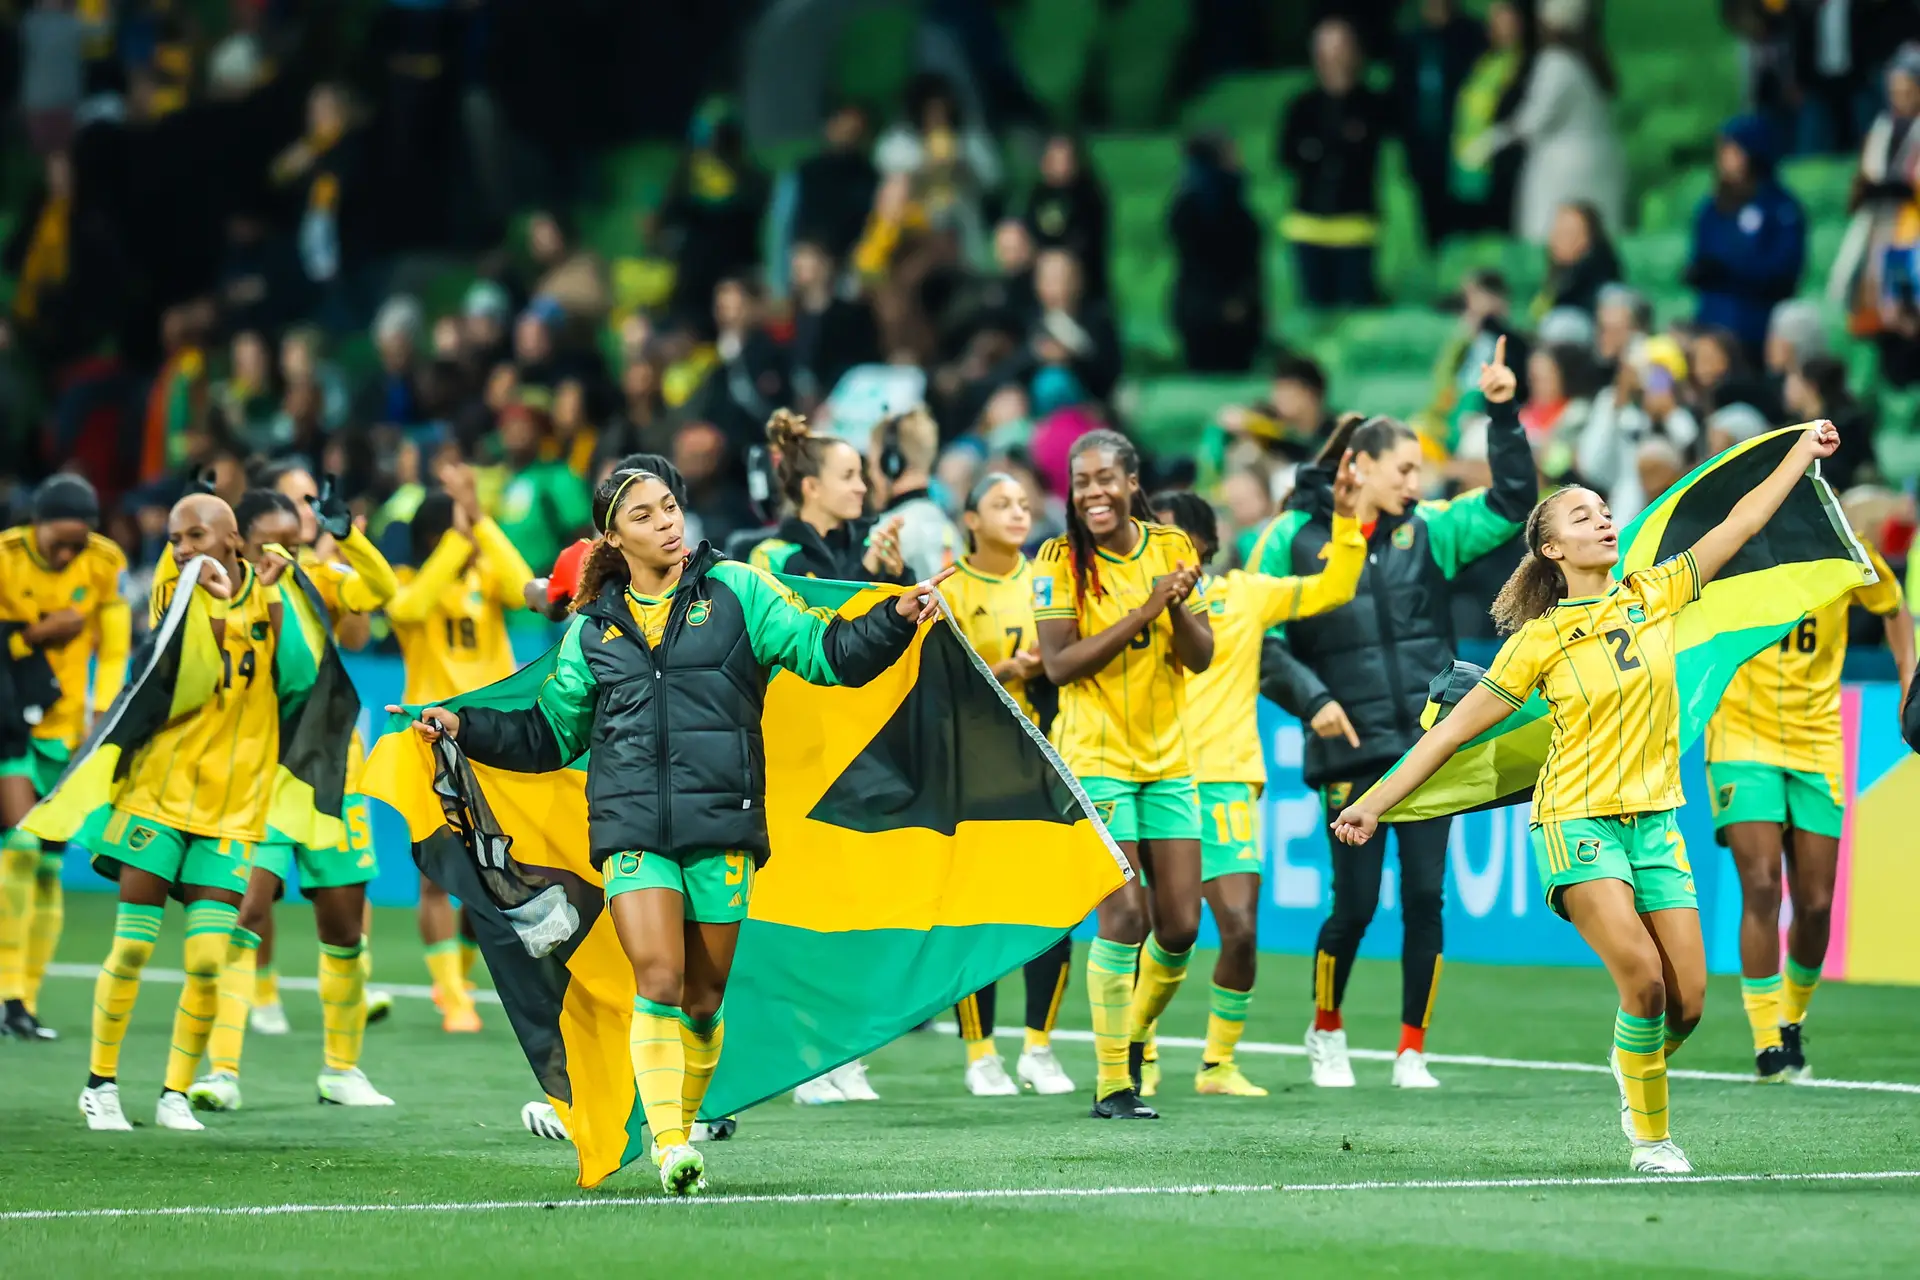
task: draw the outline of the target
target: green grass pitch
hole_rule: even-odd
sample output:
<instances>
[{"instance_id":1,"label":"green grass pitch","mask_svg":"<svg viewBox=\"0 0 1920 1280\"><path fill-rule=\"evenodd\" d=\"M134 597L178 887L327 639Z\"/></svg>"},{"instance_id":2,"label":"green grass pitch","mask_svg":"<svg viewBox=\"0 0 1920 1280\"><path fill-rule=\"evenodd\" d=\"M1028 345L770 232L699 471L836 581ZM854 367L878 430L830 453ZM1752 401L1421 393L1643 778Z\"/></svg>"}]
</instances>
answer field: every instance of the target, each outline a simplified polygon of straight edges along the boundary
<instances>
[{"instance_id":1,"label":"green grass pitch","mask_svg":"<svg viewBox=\"0 0 1920 1280\"><path fill-rule=\"evenodd\" d=\"M1267 1100L1194 1097L1195 1049L1168 1048L1159 1124L1093 1123L1083 1097L974 1100L961 1087L961 1051L950 1034L913 1034L870 1059L882 1103L810 1109L775 1102L743 1116L737 1139L707 1148L713 1202L665 1203L648 1168L635 1166L591 1193L573 1187L571 1149L528 1136L517 1117L535 1087L497 1005L480 1036L446 1037L430 1004L410 997L368 1035L364 1066L397 1108L355 1112L316 1105L320 1010L311 991L287 992L293 1035L248 1039L242 1112L209 1118L206 1134L158 1132L150 1124L177 986L147 983L124 1050L121 1081L134 1134L89 1134L74 1107L85 1074L90 982L51 978L42 1014L65 1034L57 1044L0 1043L0 1249L9 1273L56 1276L662 1274L723 1271L732 1279L873 1275L1105 1277L1134 1274L1496 1277L1735 1276L1911 1276L1920 1273L1920 1177L1588 1184L1628 1178L1611 1080L1591 1071L1437 1063L1441 1091L1393 1091L1385 1061L1360 1061L1354 1091L1311 1089L1301 1057L1243 1052L1247 1074L1275 1091ZM1754 1086L1741 1080L1675 1080L1675 1132L1703 1176L1872 1174L1920 1169L1920 991L1835 985L1818 994L1808 1042L1815 1071L1828 1080L1908 1083L1908 1090ZM1613 997L1601 971L1447 966L1429 1047L1436 1053L1595 1065L1609 1044ZM1716 978L1705 1020L1676 1067L1739 1074L1751 1064L1736 984ZM1247 1039L1293 1046L1307 1016L1305 960L1268 957ZM1363 962L1353 981L1348 1022L1356 1046L1390 1048L1397 1017L1398 966ZM424 982L410 915L386 910L376 926L376 983ZM113 907L106 896L73 894L61 961L89 966L105 953ZM311 916L287 905L278 924L283 974L314 973ZM1169 1036L1203 1032L1206 960L1164 1024ZM292 1205L387 1206L390 1211L155 1215L152 1209ZM1091 1047L1071 1038L1059 1050L1077 1081L1091 1082ZM178 910L153 964L178 966ZM1063 1023L1086 1025L1077 974ZM132 1215L25 1216L37 1211L132 1210ZM1019 1018L1017 976L999 1004Z\"/></svg>"}]
</instances>

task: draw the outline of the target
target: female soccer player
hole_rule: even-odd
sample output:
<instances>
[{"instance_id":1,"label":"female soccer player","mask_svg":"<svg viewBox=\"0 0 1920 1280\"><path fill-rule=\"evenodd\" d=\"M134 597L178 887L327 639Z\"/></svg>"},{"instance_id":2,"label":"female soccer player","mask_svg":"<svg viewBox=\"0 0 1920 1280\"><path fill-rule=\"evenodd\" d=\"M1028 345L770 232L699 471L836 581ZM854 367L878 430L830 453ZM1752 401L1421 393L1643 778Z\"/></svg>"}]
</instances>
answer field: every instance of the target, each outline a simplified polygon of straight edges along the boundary
<instances>
[{"instance_id":1,"label":"female soccer player","mask_svg":"<svg viewBox=\"0 0 1920 1280\"><path fill-rule=\"evenodd\" d=\"M1290 626L1263 653L1263 691L1307 726L1304 779L1322 792L1328 819L1375 782L1417 739L1429 681L1454 661L1450 582L1470 563L1514 539L1539 494L1534 458L1512 400L1516 383L1501 338L1479 379L1490 417L1488 444L1492 486L1445 502L1421 502L1423 452L1414 432L1393 418L1344 420L1314 466L1300 468L1289 508L1262 532L1250 568L1276 577L1316 572L1332 526L1332 466L1350 449L1357 478L1379 500L1380 514L1366 533L1369 553L1354 603ZM1436 1087L1423 1052L1441 970L1443 893L1450 819L1391 824L1398 850L1403 927L1401 1032L1391 1078L1398 1087ZM1353 963L1380 899L1387 848L1385 834L1357 850L1332 848L1332 906L1316 942L1313 1019L1305 1038L1315 1086L1350 1087L1355 1083L1340 1009Z\"/></svg>"},{"instance_id":2,"label":"female soccer player","mask_svg":"<svg viewBox=\"0 0 1920 1280\"><path fill-rule=\"evenodd\" d=\"M1732 851L1744 898L1740 940L1743 1001L1753 1032L1757 1078L1770 1082L1811 1078L1800 1031L1826 958L1844 812L1840 678L1848 642L1848 614L1856 603L1882 617L1904 692L1915 666L1915 627L1893 574L1879 554L1867 547L1879 579L1808 615L1776 645L1753 657L1736 673L1707 728L1706 760L1716 834ZM1788 936L1783 990L1779 923L1784 852L1793 911Z\"/></svg>"},{"instance_id":3,"label":"female soccer player","mask_svg":"<svg viewBox=\"0 0 1920 1280\"><path fill-rule=\"evenodd\" d=\"M1011 475L991 472L979 481L968 496L962 518L969 549L942 590L958 626L1014 702L1031 719L1036 717L1026 684L1043 674L1033 614L1032 566L1022 552L1033 525L1025 487ZM1025 1044L1015 1067L1019 1085L1009 1078L993 1045L997 986L991 985L961 1001L955 1012L967 1054L965 1085L974 1096L1010 1096L1023 1084L1044 1095L1072 1093L1074 1086L1051 1050L1051 1034L1065 990L1071 959L1071 937L1066 937L1025 966L1026 1012Z\"/></svg>"},{"instance_id":4,"label":"female soccer player","mask_svg":"<svg viewBox=\"0 0 1920 1280\"><path fill-rule=\"evenodd\" d=\"M221 977L219 1014L208 1044L209 1072L187 1091L197 1110L231 1111L241 1106L239 1072L258 955L276 903L296 865L301 890L313 903L320 948L319 978L323 1023L323 1069L315 1085L322 1102L351 1106L388 1106L393 1102L374 1088L358 1066L367 1013L362 927L367 909L366 886L377 874L364 798L355 795L363 756L356 736L351 745L345 780L349 794L341 822L319 824L327 844L286 834L276 824L297 816L311 823L311 815L296 813L298 787L288 796L290 778L282 776L266 839L255 847L248 882ZM326 636L309 634L298 622L300 605L293 593L303 592L281 552L299 547L303 527L294 503L277 490L263 489L245 493L235 513L243 540L243 553L261 583L278 597L283 617L297 624L282 629L284 655L297 643L304 647L297 669L316 672L325 656ZM395 578L378 551L351 525L336 545L367 572L340 576L317 564L318 576L301 567L331 622L346 587L356 603L391 588ZM294 663L283 660L283 698L295 697ZM327 518L345 520L344 503Z\"/></svg>"},{"instance_id":5,"label":"female soccer player","mask_svg":"<svg viewBox=\"0 0 1920 1280\"><path fill-rule=\"evenodd\" d=\"M811 433L805 418L781 408L770 417L766 432L775 456L775 473L788 513L771 537L754 548L749 561L755 566L791 576L894 583L910 582L899 547L900 517L879 521L865 514L869 488L859 452L839 437Z\"/></svg>"},{"instance_id":6,"label":"female soccer player","mask_svg":"<svg viewBox=\"0 0 1920 1280\"><path fill-rule=\"evenodd\" d=\"M23 731L26 753L0 761L0 1037L53 1040L57 1034L37 1021L38 991L58 943L64 920L60 843L46 845L15 825L53 785L88 728L89 712L103 714L123 687L131 641L130 615L118 585L127 562L116 544L93 531L99 520L98 498L89 484L76 475L55 475L34 494L31 523L0 533L0 622L17 623L15 658L38 652L59 684L59 698Z\"/></svg>"},{"instance_id":7,"label":"female soccer player","mask_svg":"<svg viewBox=\"0 0 1920 1280\"><path fill-rule=\"evenodd\" d=\"M1420 786L1461 746L1517 709L1539 688L1553 713L1550 753L1534 792L1531 842L1548 903L1577 928L1614 978L1620 996L1612 1058L1635 1172L1686 1173L1692 1168L1669 1134L1666 1043L1683 1041L1701 1017L1707 974L1693 878L1673 812L1681 804L1674 620L1744 543L1760 531L1814 461L1834 454L1839 434L1825 421L1804 433L1768 479L1738 502L1727 518L1680 555L1614 582L1609 573L1618 560L1617 533L1604 499L1581 487L1563 488L1537 505L1526 523L1528 554L1496 599L1492 613L1509 638L1482 681L1427 734L1388 777L1334 820L1334 835L1356 847L1373 838L1381 816Z\"/></svg>"},{"instance_id":8,"label":"female soccer player","mask_svg":"<svg viewBox=\"0 0 1920 1280\"><path fill-rule=\"evenodd\" d=\"M1375 518L1375 501L1354 482L1351 457L1343 457L1334 477L1335 515L1324 570L1306 578L1272 578L1239 570L1201 580L1199 591L1206 603L1216 645L1212 665L1189 680L1187 713L1200 806L1202 890L1220 932L1220 953L1213 972L1207 1040L1194 1085L1198 1093L1264 1097L1268 1091L1248 1081L1233 1057L1244 1028L1256 972L1257 922L1263 861L1254 814L1266 777L1257 723L1259 664L1264 634L1277 625L1342 606L1352 599L1367 555L1361 528ZM1157 519L1187 531L1207 563L1218 553L1217 521L1211 505L1192 492L1169 492L1153 499ZM1151 1058L1143 1073L1143 1093L1157 1089L1158 1064Z\"/></svg>"},{"instance_id":9,"label":"female soccer player","mask_svg":"<svg viewBox=\"0 0 1920 1280\"><path fill-rule=\"evenodd\" d=\"M526 772L552 772L589 751L591 860L604 874L607 905L637 983L630 1042L638 1097L648 1121L664 1190L682 1196L704 1189L703 1160L687 1136L722 1048L721 1006L741 921L747 914L754 870L768 857L761 720L763 692L774 669L784 668L816 684L859 686L902 657L921 623L939 613L933 588L948 572L857 619L827 619L810 611L763 570L719 558L705 543L690 555L683 544L684 516L663 480L648 473L623 470L596 489L593 515L601 533L576 598L576 617L562 639L557 668L533 708L517 711L427 709L414 726L431 741L446 732L478 763Z\"/></svg>"},{"instance_id":10,"label":"female soccer player","mask_svg":"<svg viewBox=\"0 0 1920 1280\"><path fill-rule=\"evenodd\" d=\"M1060 706L1051 737L1140 877L1128 881L1102 902L1087 971L1097 1063L1094 1119L1158 1119L1138 1095L1147 1032L1183 979L1198 928L1200 907L1200 821L1185 714L1188 677L1209 668L1214 644L1204 600L1194 594L1200 573L1198 553L1187 533L1154 522L1139 484L1139 458L1131 443L1114 431L1098 430L1081 437L1070 450L1071 493L1067 533L1043 543L1034 569L1033 602L1044 672L1059 689Z\"/></svg>"},{"instance_id":11,"label":"female soccer player","mask_svg":"<svg viewBox=\"0 0 1920 1280\"><path fill-rule=\"evenodd\" d=\"M401 572L401 583L386 609L406 667L405 700L415 705L447 698L502 679L516 668L504 611L526 607L525 588L533 573L505 533L481 510L472 469L460 464L444 471L445 491L425 497L411 523L414 570ZM419 928L446 1032L478 1032L482 1025L466 980L475 952L463 946L455 913L446 892L422 875L420 883Z\"/></svg>"}]
</instances>

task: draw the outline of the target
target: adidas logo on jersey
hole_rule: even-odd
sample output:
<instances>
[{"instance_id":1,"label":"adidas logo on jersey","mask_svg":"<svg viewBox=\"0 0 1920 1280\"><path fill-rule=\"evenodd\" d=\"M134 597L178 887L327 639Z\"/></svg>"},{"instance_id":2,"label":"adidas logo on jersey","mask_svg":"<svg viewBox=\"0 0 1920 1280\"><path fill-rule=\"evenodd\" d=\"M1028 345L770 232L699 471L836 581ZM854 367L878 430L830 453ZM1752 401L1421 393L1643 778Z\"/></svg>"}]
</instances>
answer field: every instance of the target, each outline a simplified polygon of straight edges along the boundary
<instances>
[{"instance_id":1,"label":"adidas logo on jersey","mask_svg":"<svg viewBox=\"0 0 1920 1280\"><path fill-rule=\"evenodd\" d=\"M1569 641L1575 641L1584 638L1587 634L1583 628L1576 627L1567 637Z\"/></svg>"},{"instance_id":2,"label":"adidas logo on jersey","mask_svg":"<svg viewBox=\"0 0 1920 1280\"><path fill-rule=\"evenodd\" d=\"M988 616L988 610L983 606L977 606L972 615L974 618Z\"/></svg>"}]
</instances>

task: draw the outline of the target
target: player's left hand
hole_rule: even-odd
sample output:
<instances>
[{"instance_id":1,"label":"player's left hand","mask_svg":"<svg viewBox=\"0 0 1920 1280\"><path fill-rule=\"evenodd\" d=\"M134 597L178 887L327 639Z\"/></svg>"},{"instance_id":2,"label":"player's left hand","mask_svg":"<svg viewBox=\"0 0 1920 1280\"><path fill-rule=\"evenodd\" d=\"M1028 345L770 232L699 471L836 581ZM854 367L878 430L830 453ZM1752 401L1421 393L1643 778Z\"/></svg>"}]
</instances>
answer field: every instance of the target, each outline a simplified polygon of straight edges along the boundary
<instances>
[{"instance_id":1,"label":"player's left hand","mask_svg":"<svg viewBox=\"0 0 1920 1280\"><path fill-rule=\"evenodd\" d=\"M895 609L899 616L911 620L917 625L940 615L940 598L937 588L956 571L955 566L948 566L932 577L904 591L897 597Z\"/></svg>"},{"instance_id":2,"label":"player's left hand","mask_svg":"<svg viewBox=\"0 0 1920 1280\"><path fill-rule=\"evenodd\" d=\"M268 554L262 563L256 566L256 576L263 585L270 586L274 585L293 562L281 556Z\"/></svg>"},{"instance_id":3,"label":"player's left hand","mask_svg":"<svg viewBox=\"0 0 1920 1280\"><path fill-rule=\"evenodd\" d=\"M1820 419L1813 423L1812 428L1804 433L1796 444L1796 448L1802 452L1810 459L1823 459L1833 456L1840 444L1840 437L1836 427L1830 420Z\"/></svg>"},{"instance_id":4,"label":"player's left hand","mask_svg":"<svg viewBox=\"0 0 1920 1280\"><path fill-rule=\"evenodd\" d=\"M345 540L355 527L352 515L341 493L337 475L327 474L322 477L318 497L308 496L307 501L314 511L319 528L337 540Z\"/></svg>"},{"instance_id":5,"label":"player's left hand","mask_svg":"<svg viewBox=\"0 0 1920 1280\"><path fill-rule=\"evenodd\" d=\"M1363 845L1373 837L1378 826L1378 817L1366 811L1357 804L1344 809L1331 826L1336 838L1350 846Z\"/></svg>"},{"instance_id":6,"label":"player's left hand","mask_svg":"<svg viewBox=\"0 0 1920 1280\"><path fill-rule=\"evenodd\" d=\"M200 586L212 597L223 600L230 600L232 596L232 584L223 566L211 557L206 557L207 563L203 566L198 581Z\"/></svg>"},{"instance_id":7,"label":"player's left hand","mask_svg":"<svg viewBox=\"0 0 1920 1280\"><path fill-rule=\"evenodd\" d=\"M1505 364L1506 338L1504 334L1497 338L1492 361L1482 365L1479 377L1479 389L1490 404L1505 403L1512 400L1517 390L1517 378L1514 371Z\"/></svg>"}]
</instances>

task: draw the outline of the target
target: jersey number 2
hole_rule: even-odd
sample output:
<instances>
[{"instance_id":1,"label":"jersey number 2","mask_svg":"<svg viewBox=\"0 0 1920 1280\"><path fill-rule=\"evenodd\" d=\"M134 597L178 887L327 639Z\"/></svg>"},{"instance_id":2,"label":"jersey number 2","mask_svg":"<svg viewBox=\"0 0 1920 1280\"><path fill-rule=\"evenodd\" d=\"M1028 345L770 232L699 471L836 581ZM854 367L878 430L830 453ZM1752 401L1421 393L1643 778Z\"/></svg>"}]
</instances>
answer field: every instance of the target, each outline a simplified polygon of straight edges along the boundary
<instances>
[{"instance_id":1,"label":"jersey number 2","mask_svg":"<svg viewBox=\"0 0 1920 1280\"><path fill-rule=\"evenodd\" d=\"M1632 636L1626 629L1614 629L1604 633L1604 639L1614 645L1614 659L1617 669L1624 672L1640 667L1641 663L1639 659L1628 652Z\"/></svg>"}]
</instances>

